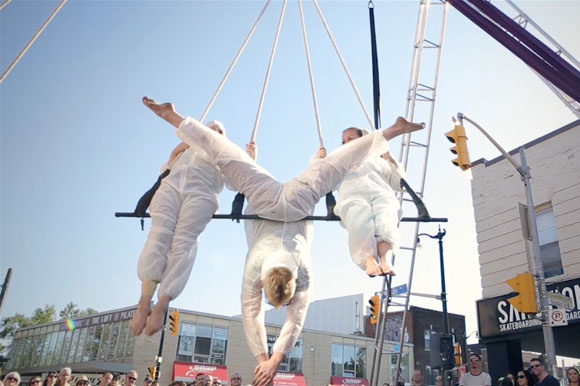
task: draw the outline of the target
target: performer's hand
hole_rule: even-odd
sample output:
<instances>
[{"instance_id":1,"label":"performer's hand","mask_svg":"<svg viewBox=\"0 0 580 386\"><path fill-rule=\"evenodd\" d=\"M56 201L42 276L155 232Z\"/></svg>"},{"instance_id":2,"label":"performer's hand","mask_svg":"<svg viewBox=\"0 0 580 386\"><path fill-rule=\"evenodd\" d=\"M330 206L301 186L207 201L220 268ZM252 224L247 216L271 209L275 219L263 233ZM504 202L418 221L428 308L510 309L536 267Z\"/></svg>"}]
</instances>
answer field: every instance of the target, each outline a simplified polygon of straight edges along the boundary
<instances>
[{"instance_id":1,"label":"performer's hand","mask_svg":"<svg viewBox=\"0 0 580 386\"><path fill-rule=\"evenodd\" d=\"M390 152L391 151L385 152L387 153L382 154L382 158L386 160L393 166L396 168L397 167L397 163L395 159L392 156Z\"/></svg>"},{"instance_id":2,"label":"performer's hand","mask_svg":"<svg viewBox=\"0 0 580 386\"><path fill-rule=\"evenodd\" d=\"M324 147L320 147L322 148L319 148L315 155L315 159L321 159L326 157L326 149Z\"/></svg>"},{"instance_id":3,"label":"performer's hand","mask_svg":"<svg viewBox=\"0 0 580 386\"><path fill-rule=\"evenodd\" d=\"M255 161L257 158L257 147L255 142L253 141L250 142L250 143L246 145L246 151L249 156Z\"/></svg>"},{"instance_id":4,"label":"performer's hand","mask_svg":"<svg viewBox=\"0 0 580 386\"><path fill-rule=\"evenodd\" d=\"M274 376L276 375L278 364L270 359L269 360L259 363L256 367L254 371L254 377L252 385L255 386L267 386L272 385Z\"/></svg>"}]
</instances>

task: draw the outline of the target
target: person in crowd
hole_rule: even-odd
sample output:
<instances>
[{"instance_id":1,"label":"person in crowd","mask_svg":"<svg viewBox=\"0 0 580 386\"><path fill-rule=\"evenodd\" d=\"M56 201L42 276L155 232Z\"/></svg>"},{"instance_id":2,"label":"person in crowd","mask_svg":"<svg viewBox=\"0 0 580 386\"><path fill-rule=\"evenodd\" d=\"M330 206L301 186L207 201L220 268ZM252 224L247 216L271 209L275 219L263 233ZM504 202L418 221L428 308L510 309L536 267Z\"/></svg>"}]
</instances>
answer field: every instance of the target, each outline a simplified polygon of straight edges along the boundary
<instances>
[{"instance_id":1,"label":"person in crowd","mask_svg":"<svg viewBox=\"0 0 580 386\"><path fill-rule=\"evenodd\" d=\"M44 381L42 386L54 386L57 380L58 376L57 372L50 370L52 371L48 371L48 373ZM102 385L105 386L109 386L107 385Z\"/></svg>"},{"instance_id":2,"label":"person in crowd","mask_svg":"<svg viewBox=\"0 0 580 386\"><path fill-rule=\"evenodd\" d=\"M15 371L6 374L4 378L4 382L5 386L17 386L20 384L21 378L19 373Z\"/></svg>"},{"instance_id":3,"label":"person in crowd","mask_svg":"<svg viewBox=\"0 0 580 386\"><path fill-rule=\"evenodd\" d=\"M419 369L415 369L413 372L413 374L411 380L411 384L414 386L422 386L424 381L424 379L423 372Z\"/></svg>"},{"instance_id":4,"label":"person in crowd","mask_svg":"<svg viewBox=\"0 0 580 386\"><path fill-rule=\"evenodd\" d=\"M87 377L84 375L83 375L79 377L76 382L76 386L91 386L89 381Z\"/></svg>"},{"instance_id":5,"label":"person in crowd","mask_svg":"<svg viewBox=\"0 0 580 386\"><path fill-rule=\"evenodd\" d=\"M372 277L379 275L394 275L394 271L390 264L393 255L398 252L400 241L400 234L398 226L400 204L395 192L402 190L400 182L405 176L404 168L392 156L390 152L369 157L357 168L347 173L338 187L338 199L334 211L341 219L348 232L350 254L355 264L364 270L366 274ZM351 126L342 132L342 145L347 144L369 133L365 130Z\"/></svg>"},{"instance_id":6,"label":"person in crowd","mask_svg":"<svg viewBox=\"0 0 580 386\"><path fill-rule=\"evenodd\" d=\"M500 386L514 386L514 384L512 380L507 376L503 377L500 377L498 384Z\"/></svg>"},{"instance_id":7,"label":"person in crowd","mask_svg":"<svg viewBox=\"0 0 580 386\"><path fill-rule=\"evenodd\" d=\"M442 386L443 384L443 380L441 375L437 375L435 378L435 386Z\"/></svg>"},{"instance_id":8,"label":"person in crowd","mask_svg":"<svg viewBox=\"0 0 580 386\"><path fill-rule=\"evenodd\" d=\"M125 382L124 386L135 386L138 378L138 374L135 370L131 370L129 371L128 371L125 377Z\"/></svg>"},{"instance_id":9,"label":"person in crowd","mask_svg":"<svg viewBox=\"0 0 580 386\"><path fill-rule=\"evenodd\" d=\"M217 377L213 377L212 384L210 385L215 386L221 386L221 382L219 378Z\"/></svg>"},{"instance_id":10,"label":"person in crowd","mask_svg":"<svg viewBox=\"0 0 580 386\"><path fill-rule=\"evenodd\" d=\"M205 386L205 373L198 373L195 378L195 386Z\"/></svg>"},{"instance_id":11,"label":"person in crowd","mask_svg":"<svg viewBox=\"0 0 580 386\"><path fill-rule=\"evenodd\" d=\"M242 378L241 374L236 372L235 374L234 372L230 378L230 386L241 386L242 384Z\"/></svg>"},{"instance_id":12,"label":"person in crowd","mask_svg":"<svg viewBox=\"0 0 580 386\"><path fill-rule=\"evenodd\" d=\"M150 386L159 386L159 382L157 381L153 381Z\"/></svg>"},{"instance_id":13,"label":"person in crowd","mask_svg":"<svg viewBox=\"0 0 580 386\"><path fill-rule=\"evenodd\" d=\"M120 386L120 384L121 374L117 372L113 372L112 375L112 379L110 385L111 386Z\"/></svg>"},{"instance_id":14,"label":"person in crowd","mask_svg":"<svg viewBox=\"0 0 580 386\"><path fill-rule=\"evenodd\" d=\"M173 386L186 386L185 382L181 381L175 381L170 385Z\"/></svg>"},{"instance_id":15,"label":"person in crowd","mask_svg":"<svg viewBox=\"0 0 580 386\"><path fill-rule=\"evenodd\" d=\"M257 150L254 141L247 145L245 152L222 136L190 117L185 118L179 114L171 103L160 104L145 96L142 102L157 115L177 128L176 133L188 146L198 148L206 152L209 158L221 171L228 186L244 194L248 201L247 212L261 216L264 220L245 221L246 234L249 246L244 272L242 291L242 319L248 345L258 363L254 371L253 386L265 386L271 383L279 365L293 348L302 328L308 307L311 289L311 265L310 248L312 236L312 222L301 220L313 212L316 202L338 184L349 170L356 167L368 156L385 153L388 149L388 141L399 135L422 129L423 125L411 123L399 117L392 126L341 147L309 167L297 177L285 183L280 183L255 162ZM268 351L262 304L262 296L276 308L287 305L286 320L274 345L271 357ZM322 147L316 155L320 158L326 154Z\"/></svg>"},{"instance_id":16,"label":"person in crowd","mask_svg":"<svg viewBox=\"0 0 580 386\"><path fill-rule=\"evenodd\" d=\"M535 376L536 380L536 386L559 386L560 384L558 380L547 372L545 368L544 360L539 357L531 359L530 363L531 373Z\"/></svg>"},{"instance_id":17,"label":"person in crowd","mask_svg":"<svg viewBox=\"0 0 580 386\"><path fill-rule=\"evenodd\" d=\"M579 373L578 369L574 367L569 367L566 373L566 375L569 386L580 386L579 379Z\"/></svg>"},{"instance_id":18,"label":"person in crowd","mask_svg":"<svg viewBox=\"0 0 580 386\"><path fill-rule=\"evenodd\" d=\"M514 373L509 372L511 373L506 374L506 378L510 379L512 383L512 385L515 385L515 378L513 374Z\"/></svg>"},{"instance_id":19,"label":"person in crowd","mask_svg":"<svg viewBox=\"0 0 580 386\"><path fill-rule=\"evenodd\" d=\"M112 382L113 378L113 374L110 372L105 372L101 377L97 385L98 386L110 386Z\"/></svg>"},{"instance_id":20,"label":"person in crowd","mask_svg":"<svg viewBox=\"0 0 580 386\"><path fill-rule=\"evenodd\" d=\"M42 382L42 380L40 376L32 376L28 382L28 385L31 386L40 386Z\"/></svg>"},{"instance_id":21,"label":"person in crowd","mask_svg":"<svg viewBox=\"0 0 580 386\"><path fill-rule=\"evenodd\" d=\"M143 381L143 386L151 386L151 383L154 381L148 376L146 376Z\"/></svg>"},{"instance_id":22,"label":"person in crowd","mask_svg":"<svg viewBox=\"0 0 580 386\"><path fill-rule=\"evenodd\" d=\"M130 323L130 327L134 335L140 335L144 328L146 335L151 336L162 327L165 313L171 300L175 299L183 290L189 278L196 256L199 237L218 208L218 196L224 185L220 171L206 157L203 150L190 147L183 142L173 150L167 165L171 164L171 173L163 179L151 202L150 213L152 221L151 228L138 261L138 275L141 281L141 294L136 311ZM225 129L221 122L213 121L206 124L215 132L225 136ZM151 301L159 283L158 301L151 310Z\"/></svg>"},{"instance_id":23,"label":"person in crowd","mask_svg":"<svg viewBox=\"0 0 580 386\"><path fill-rule=\"evenodd\" d=\"M72 372L71 368L67 367L63 367L59 372L58 377L58 381L55 386L70 386L69 381L71 377Z\"/></svg>"},{"instance_id":24,"label":"person in crowd","mask_svg":"<svg viewBox=\"0 0 580 386\"><path fill-rule=\"evenodd\" d=\"M517 374L517 386L534 386L535 382L534 377L530 371L526 370L519 370Z\"/></svg>"},{"instance_id":25,"label":"person in crowd","mask_svg":"<svg viewBox=\"0 0 580 386\"><path fill-rule=\"evenodd\" d=\"M461 386L491 386L491 378L489 374L483 371L482 359L480 355L476 353L472 353L469 357L469 372L462 375L459 384Z\"/></svg>"}]
</instances>

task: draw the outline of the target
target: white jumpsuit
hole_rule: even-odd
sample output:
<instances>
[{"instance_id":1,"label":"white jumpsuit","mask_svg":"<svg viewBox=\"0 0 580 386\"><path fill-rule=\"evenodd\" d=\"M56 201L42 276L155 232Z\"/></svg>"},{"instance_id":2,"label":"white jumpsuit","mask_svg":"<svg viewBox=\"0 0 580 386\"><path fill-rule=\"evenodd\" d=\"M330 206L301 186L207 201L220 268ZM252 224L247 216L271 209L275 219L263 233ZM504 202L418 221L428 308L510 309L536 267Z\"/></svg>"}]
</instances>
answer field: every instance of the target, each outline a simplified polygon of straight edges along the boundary
<instances>
[{"instance_id":1,"label":"white jumpsuit","mask_svg":"<svg viewBox=\"0 0 580 386\"><path fill-rule=\"evenodd\" d=\"M394 255L398 252L400 241L400 233L398 227L399 212L400 206L394 191L401 191L400 181L405 175L402 165L397 162L397 167L381 157L369 157L355 170L348 173L344 178L338 189L338 197L335 212L341 219L349 234L349 246L352 259L361 269L365 270L365 261L368 256L378 256L377 249L377 242L384 241L391 243Z\"/></svg>"},{"instance_id":2,"label":"white jumpsuit","mask_svg":"<svg viewBox=\"0 0 580 386\"><path fill-rule=\"evenodd\" d=\"M205 149L222 173L228 186L243 193L248 200L247 213L278 221L250 220L245 222L249 250L246 259L242 288L242 319L248 345L254 356L268 353L262 301L262 280L270 269L276 267L286 267L292 272L296 282L296 291L287 308L286 320L273 349L286 355L291 351L302 329L308 307L311 287L311 263L310 248L313 231L312 221L297 221L313 213L315 203L338 184L345 174L368 156L383 154L388 150L388 144L380 131L341 147L324 158L315 162L297 177L285 183L279 182L253 160L240 148L192 118L186 118L175 132L188 145Z\"/></svg>"},{"instance_id":3,"label":"white jumpsuit","mask_svg":"<svg viewBox=\"0 0 580 386\"><path fill-rule=\"evenodd\" d=\"M223 179L220 172L202 151L189 148L178 157L171 168L170 174L163 179L150 204L151 228L138 262L138 276L142 281L149 280L160 283L157 297L168 296L173 300L182 292L190 275L195 260L199 236L218 208L218 195L223 188Z\"/></svg>"}]
</instances>

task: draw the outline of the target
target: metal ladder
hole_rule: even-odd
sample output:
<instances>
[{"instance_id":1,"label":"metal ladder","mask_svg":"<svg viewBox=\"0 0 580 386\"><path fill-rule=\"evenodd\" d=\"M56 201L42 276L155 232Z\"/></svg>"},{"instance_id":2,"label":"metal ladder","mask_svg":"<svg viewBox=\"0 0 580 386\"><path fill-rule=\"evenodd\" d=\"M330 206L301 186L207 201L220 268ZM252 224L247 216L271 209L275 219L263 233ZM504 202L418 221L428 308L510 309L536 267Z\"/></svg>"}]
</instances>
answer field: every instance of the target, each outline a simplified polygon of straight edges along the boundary
<instances>
[{"instance_id":1,"label":"metal ladder","mask_svg":"<svg viewBox=\"0 0 580 386\"><path fill-rule=\"evenodd\" d=\"M517 13L517 15L511 18L526 30L530 26L534 28L547 42L544 42L559 55L565 57L576 69L580 70L580 62L577 60L563 47L538 25L527 15L510 0L505 0L507 4L511 6ZM580 119L580 103L563 92L549 81L535 71L534 71L540 78L573 113Z\"/></svg>"},{"instance_id":2,"label":"metal ladder","mask_svg":"<svg viewBox=\"0 0 580 386\"><path fill-rule=\"evenodd\" d=\"M426 129L412 134L407 134L403 137L399 159L408 171L407 179L414 188L419 189L416 193L419 197L423 195L434 111L439 70L444 39L448 8L448 2L441 0L421 0L419 6L407 98L405 118L410 121L426 123ZM401 260L410 262L410 267L406 295L392 295L391 290L391 277L385 277L380 294L380 310L378 318L370 380L370 386L378 386L382 354L397 354L396 372L393 385L399 380L405 333L405 322L411 294L412 282L420 222L413 223L400 223L401 235L413 235L409 245L402 244L399 255L410 255L410 259L406 256ZM400 306L404 307L402 324L398 349L394 352L383 352L384 335L386 324L386 316L390 306ZM412 201L405 192L400 198L403 211L407 207L411 210L415 210L412 206ZM414 153L421 153L412 158L417 161L422 155L422 163L416 164L409 164L412 149ZM427 71L421 66L424 60L431 60L432 67ZM438 28L428 30L430 19L439 23ZM395 302L393 298L403 298L405 302ZM433 33L438 36L427 36ZM432 5L434 9L430 12ZM413 171L409 173L411 167Z\"/></svg>"}]
</instances>

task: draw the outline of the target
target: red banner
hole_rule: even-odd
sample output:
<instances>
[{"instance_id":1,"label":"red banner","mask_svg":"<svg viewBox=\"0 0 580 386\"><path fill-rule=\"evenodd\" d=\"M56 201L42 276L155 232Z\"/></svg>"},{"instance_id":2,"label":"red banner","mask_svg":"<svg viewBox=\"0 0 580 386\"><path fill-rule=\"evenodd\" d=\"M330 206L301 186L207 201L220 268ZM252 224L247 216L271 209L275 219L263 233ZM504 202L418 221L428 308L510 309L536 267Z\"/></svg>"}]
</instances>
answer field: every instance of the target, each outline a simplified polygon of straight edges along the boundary
<instances>
[{"instance_id":1,"label":"red banner","mask_svg":"<svg viewBox=\"0 0 580 386\"><path fill-rule=\"evenodd\" d=\"M229 381L227 367L218 365L199 363L179 362L175 360L173 371L173 380L194 381L195 377L198 373L204 373L218 378L222 381Z\"/></svg>"},{"instance_id":2,"label":"red banner","mask_svg":"<svg viewBox=\"0 0 580 386\"><path fill-rule=\"evenodd\" d=\"M307 385L303 374L299 373L278 372L273 380L273 386L305 386Z\"/></svg>"},{"instance_id":3,"label":"red banner","mask_svg":"<svg viewBox=\"0 0 580 386\"><path fill-rule=\"evenodd\" d=\"M343 386L358 385L369 386L369 384L366 378L359 378L343 377L331 376L331 384L334 386Z\"/></svg>"}]
</instances>

